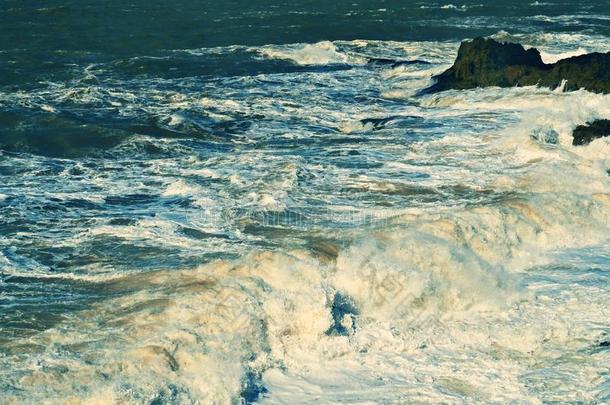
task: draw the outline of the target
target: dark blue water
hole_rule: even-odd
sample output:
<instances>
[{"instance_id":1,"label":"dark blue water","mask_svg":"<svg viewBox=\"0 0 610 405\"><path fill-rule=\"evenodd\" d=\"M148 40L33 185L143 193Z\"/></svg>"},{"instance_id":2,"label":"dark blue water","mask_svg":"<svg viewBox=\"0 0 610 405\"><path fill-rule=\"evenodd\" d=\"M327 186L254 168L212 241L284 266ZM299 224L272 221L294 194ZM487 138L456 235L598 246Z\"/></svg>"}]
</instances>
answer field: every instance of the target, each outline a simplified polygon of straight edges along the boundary
<instances>
[{"instance_id":1,"label":"dark blue water","mask_svg":"<svg viewBox=\"0 0 610 405\"><path fill-rule=\"evenodd\" d=\"M606 1L571 1L535 2L527 0L496 2L463 1L454 8L442 8L442 3L407 1L336 1L329 4L323 1L287 2L227 1L182 1L175 3L156 1L117 2L77 1L49 1L42 4L35 1L8 1L3 1L3 11L0 16L2 60L0 67L0 84L24 88L54 77L65 79L70 77L76 65L113 62L119 68L116 73L187 76L251 74L257 67L240 66L245 61L230 57L201 60L174 58L161 64L136 66L123 59L129 57L159 57L168 55L168 51L232 45L256 45L362 39L376 40L460 40L508 29L512 33L543 32L586 32L609 35L607 20L596 18L608 14L610 3ZM532 18L537 16L557 17L570 16L568 20L548 20Z\"/></svg>"}]
</instances>

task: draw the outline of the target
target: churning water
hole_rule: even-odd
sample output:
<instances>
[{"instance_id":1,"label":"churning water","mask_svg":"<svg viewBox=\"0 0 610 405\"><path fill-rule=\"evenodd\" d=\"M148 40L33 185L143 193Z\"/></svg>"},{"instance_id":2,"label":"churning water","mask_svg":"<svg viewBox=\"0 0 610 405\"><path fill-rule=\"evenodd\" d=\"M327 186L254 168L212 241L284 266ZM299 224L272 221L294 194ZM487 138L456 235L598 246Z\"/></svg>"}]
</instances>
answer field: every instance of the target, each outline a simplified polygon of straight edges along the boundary
<instances>
[{"instance_id":1,"label":"churning water","mask_svg":"<svg viewBox=\"0 0 610 405\"><path fill-rule=\"evenodd\" d=\"M606 1L474 2L357 1L282 3L231 1L129 2L51 1L43 7L38 2L8 0L0 16L0 403L136 404L477 403L609 402L610 394L610 139L600 139L583 148L570 145L572 128L594 118L610 118L610 96L580 91L565 93L539 88L481 89L417 96L435 74L452 65L460 40L481 34L538 47L547 62L587 52L610 50L610 5Z\"/></svg>"}]
</instances>

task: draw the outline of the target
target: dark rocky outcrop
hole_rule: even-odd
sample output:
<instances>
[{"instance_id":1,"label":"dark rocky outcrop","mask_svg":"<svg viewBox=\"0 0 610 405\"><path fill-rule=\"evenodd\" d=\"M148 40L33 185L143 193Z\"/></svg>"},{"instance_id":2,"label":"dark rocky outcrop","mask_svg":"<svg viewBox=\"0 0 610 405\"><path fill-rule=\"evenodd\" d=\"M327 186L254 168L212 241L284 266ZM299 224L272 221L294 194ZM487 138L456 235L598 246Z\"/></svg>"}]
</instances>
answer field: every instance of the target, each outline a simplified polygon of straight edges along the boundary
<instances>
[{"instance_id":1,"label":"dark rocky outcrop","mask_svg":"<svg viewBox=\"0 0 610 405\"><path fill-rule=\"evenodd\" d=\"M586 125L581 125L577 126L573 133L573 145L585 145L596 139L603 137L610 136L610 120L606 119L598 120Z\"/></svg>"},{"instance_id":2,"label":"dark rocky outcrop","mask_svg":"<svg viewBox=\"0 0 610 405\"><path fill-rule=\"evenodd\" d=\"M565 91L583 89L597 93L610 93L610 53L593 53L564 59L552 64L545 64L542 59L538 50L534 48L526 49L520 44L498 42L492 39L478 38L471 41L462 42L455 62L452 67L434 78L436 83L421 93L432 93L452 89L467 89L492 86L505 87L537 85L554 89L563 85ZM610 120L603 119L586 125L577 126L573 134L573 145L585 145L595 139L610 135Z\"/></svg>"},{"instance_id":3,"label":"dark rocky outcrop","mask_svg":"<svg viewBox=\"0 0 610 405\"><path fill-rule=\"evenodd\" d=\"M417 60L399 60L384 58L368 58L368 64L373 65L385 66L389 65L392 69L400 66L409 65L414 65L418 64L423 65L427 65L431 63L424 60L415 59Z\"/></svg>"},{"instance_id":4,"label":"dark rocky outcrop","mask_svg":"<svg viewBox=\"0 0 610 405\"><path fill-rule=\"evenodd\" d=\"M544 64L539 51L533 48L527 50L518 44L498 42L492 39L478 38L462 43L459 49L457 58L453 66L446 71L435 77L436 83L423 92L432 93L452 89L467 89L479 87L495 86L504 87L538 85L554 89L560 86L566 81L564 89L568 91L582 88L597 93L610 93L610 53L593 53L564 59L552 64Z\"/></svg>"}]
</instances>

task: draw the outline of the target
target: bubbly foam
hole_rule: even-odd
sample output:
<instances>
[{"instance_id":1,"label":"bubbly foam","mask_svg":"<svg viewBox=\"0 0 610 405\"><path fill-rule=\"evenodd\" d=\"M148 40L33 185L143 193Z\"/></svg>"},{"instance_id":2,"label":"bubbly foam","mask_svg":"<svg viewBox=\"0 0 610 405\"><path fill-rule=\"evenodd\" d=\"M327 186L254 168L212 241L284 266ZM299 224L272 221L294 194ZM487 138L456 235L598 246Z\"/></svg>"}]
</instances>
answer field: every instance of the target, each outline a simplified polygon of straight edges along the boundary
<instances>
[{"instance_id":1,"label":"bubbly foam","mask_svg":"<svg viewBox=\"0 0 610 405\"><path fill-rule=\"evenodd\" d=\"M319 65L342 64L361 64L366 62L366 60L355 56L351 56L338 50L335 44L329 41L325 41L314 44L304 44L262 47L259 51L264 57L290 60L299 65Z\"/></svg>"}]
</instances>

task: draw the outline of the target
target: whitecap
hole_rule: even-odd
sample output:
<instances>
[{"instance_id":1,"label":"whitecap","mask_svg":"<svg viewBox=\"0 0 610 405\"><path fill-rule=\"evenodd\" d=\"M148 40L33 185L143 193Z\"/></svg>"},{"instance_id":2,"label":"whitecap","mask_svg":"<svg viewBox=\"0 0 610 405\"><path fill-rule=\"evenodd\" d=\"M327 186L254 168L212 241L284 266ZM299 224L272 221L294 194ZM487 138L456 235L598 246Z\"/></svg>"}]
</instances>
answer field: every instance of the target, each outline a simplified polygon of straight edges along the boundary
<instances>
[{"instance_id":1,"label":"whitecap","mask_svg":"<svg viewBox=\"0 0 610 405\"><path fill-rule=\"evenodd\" d=\"M542 59L545 63L551 64L563 59L579 56L589 53L586 49L582 48L577 49L558 53L551 53L542 51L540 52Z\"/></svg>"},{"instance_id":2,"label":"whitecap","mask_svg":"<svg viewBox=\"0 0 610 405\"><path fill-rule=\"evenodd\" d=\"M194 185L189 184L183 180L177 180L167 186L166 190L163 192L163 196L188 196L197 194L199 190L198 187L192 186Z\"/></svg>"},{"instance_id":3,"label":"whitecap","mask_svg":"<svg viewBox=\"0 0 610 405\"><path fill-rule=\"evenodd\" d=\"M335 44L329 41L323 41L313 44L302 44L275 46L266 46L258 49L258 52L266 58L275 59L282 59L289 60L299 65L320 65L343 64L362 64L366 63L366 59L355 56L351 56L338 50Z\"/></svg>"}]
</instances>

